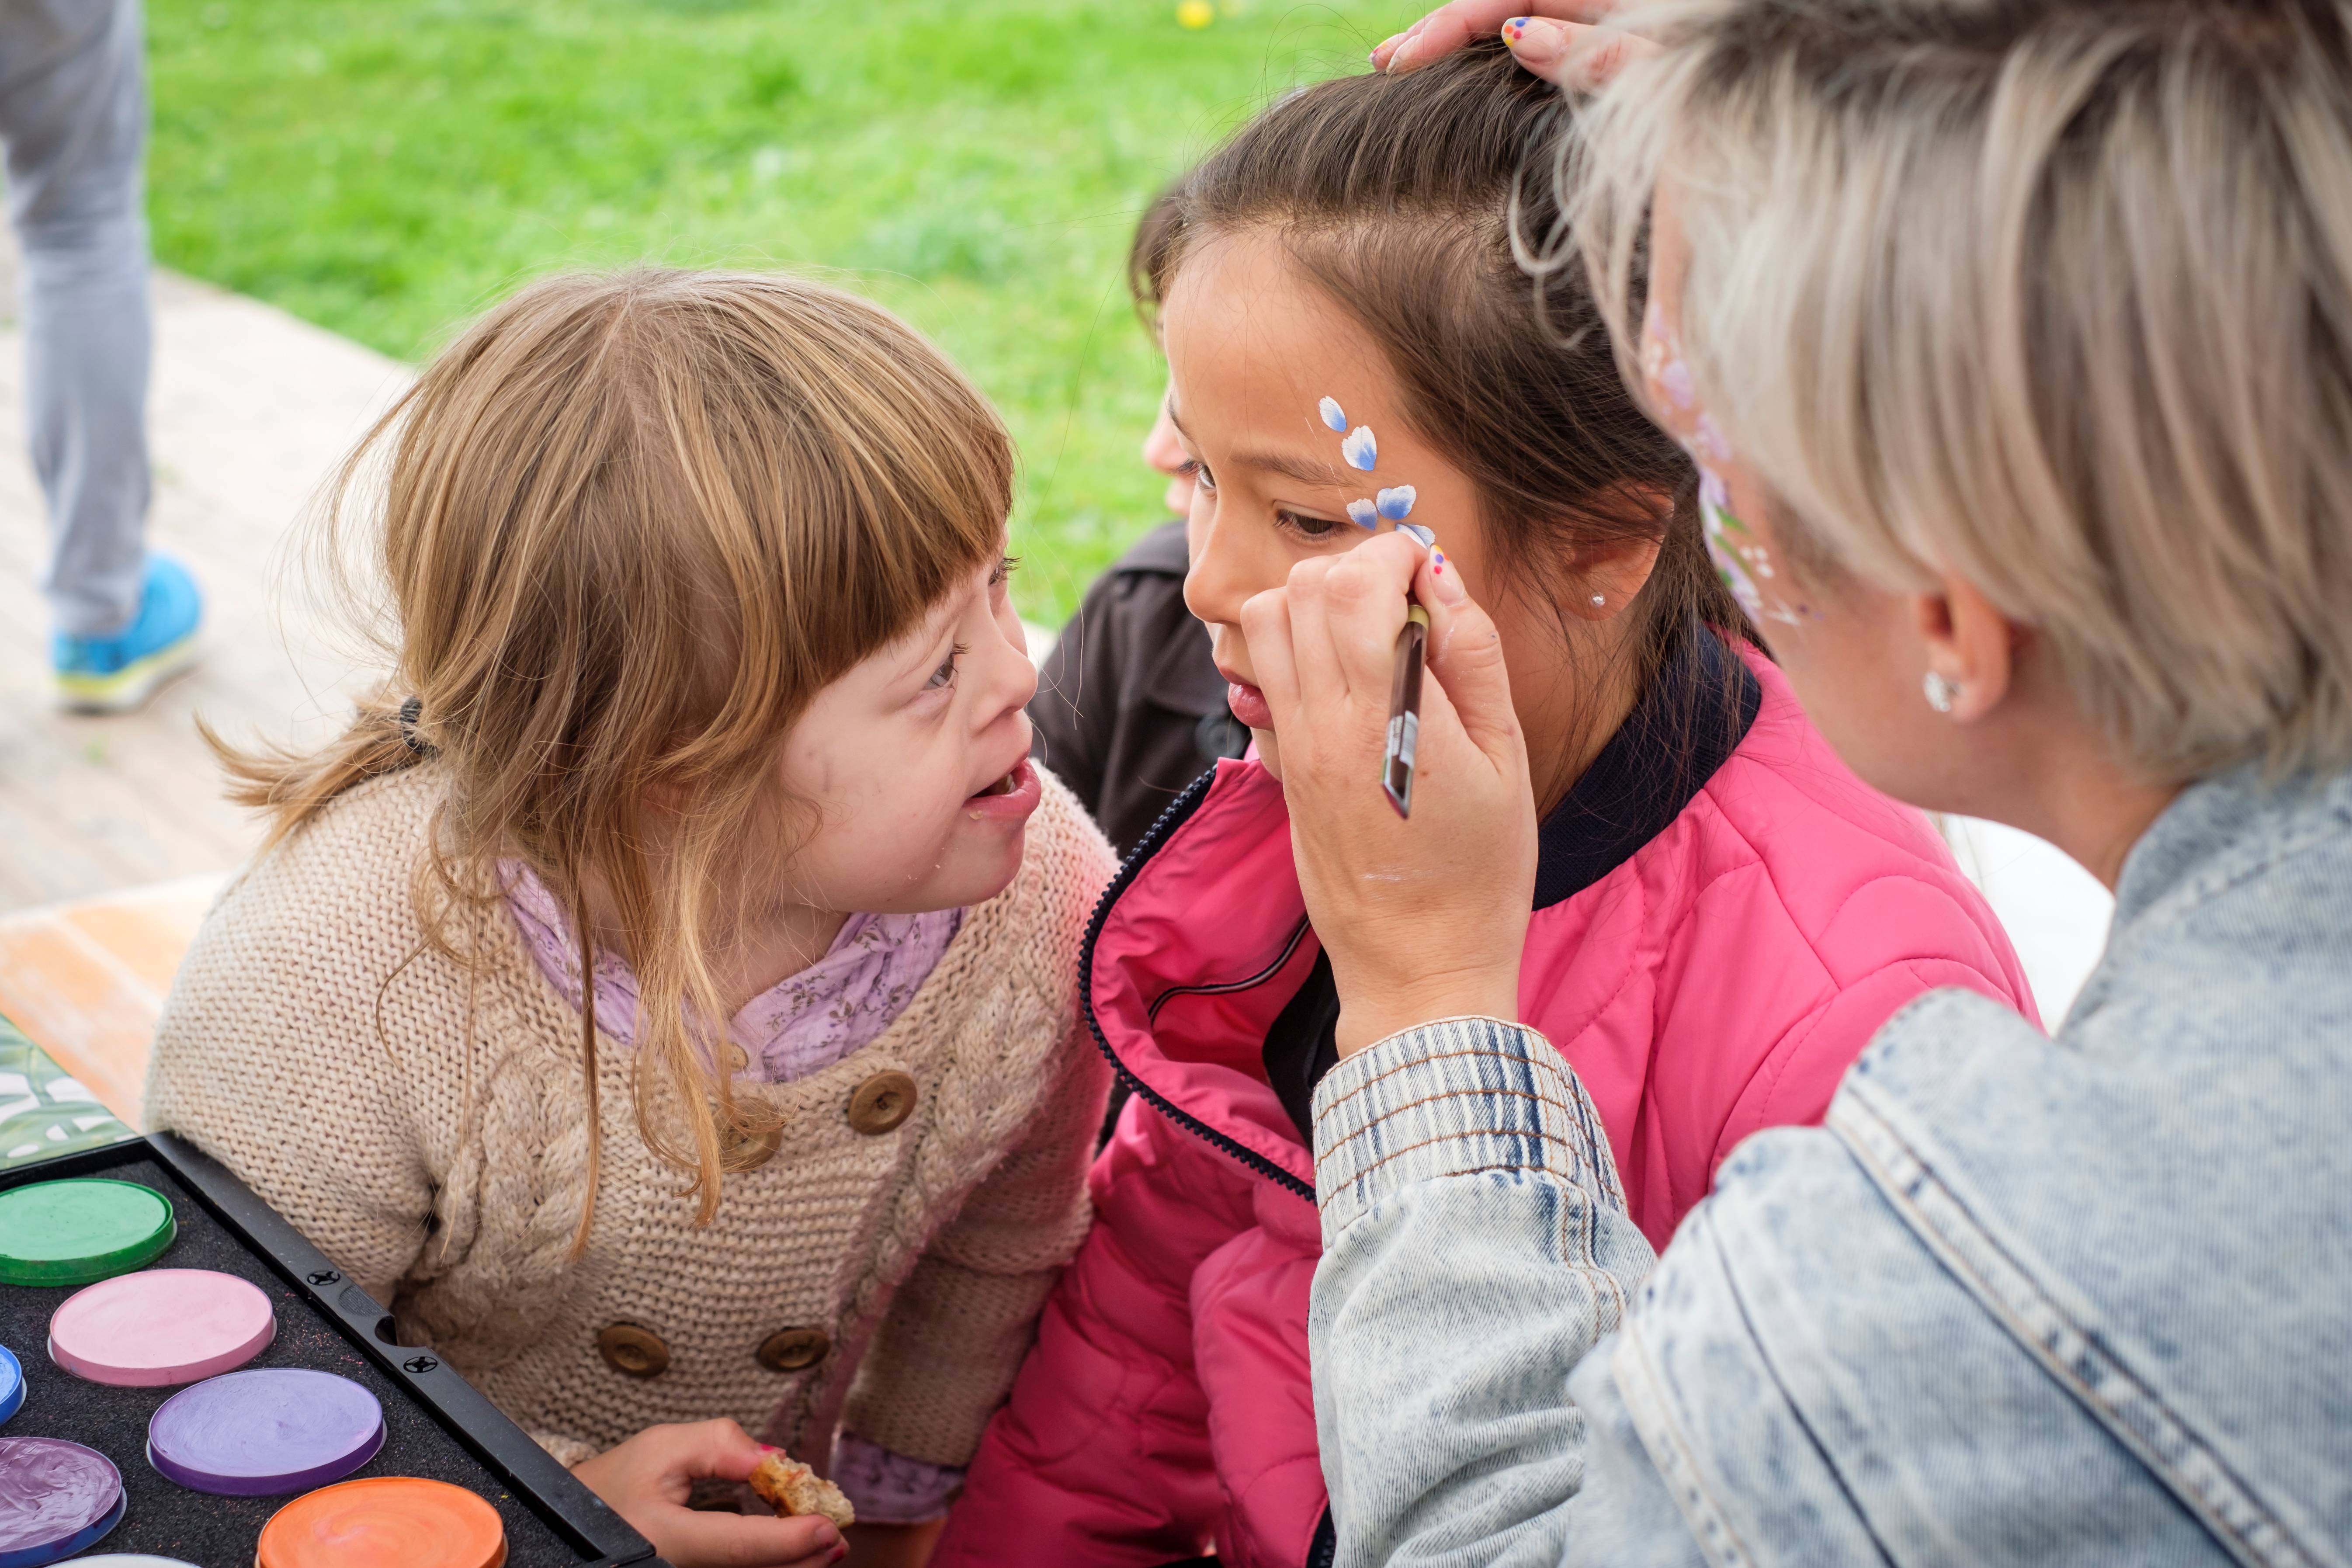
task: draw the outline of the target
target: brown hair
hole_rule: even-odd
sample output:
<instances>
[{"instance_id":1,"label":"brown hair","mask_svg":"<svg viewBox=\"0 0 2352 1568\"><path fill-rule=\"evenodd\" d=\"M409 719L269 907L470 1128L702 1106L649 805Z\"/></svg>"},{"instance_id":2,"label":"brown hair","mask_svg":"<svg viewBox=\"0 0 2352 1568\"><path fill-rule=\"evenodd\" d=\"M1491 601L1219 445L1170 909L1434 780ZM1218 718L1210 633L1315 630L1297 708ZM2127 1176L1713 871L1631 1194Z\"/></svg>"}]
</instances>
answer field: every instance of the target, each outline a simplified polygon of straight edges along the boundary
<instances>
[{"instance_id":1,"label":"brown hair","mask_svg":"<svg viewBox=\"0 0 2352 1568\"><path fill-rule=\"evenodd\" d=\"M1611 342L1580 268L1523 269L1514 234L1556 242L1561 222L1551 177L1557 139L1569 133L1560 94L1518 68L1500 43L1489 39L1402 77L1370 74L1332 79L1292 93L1253 120L1163 196L1139 227L1129 265L1139 304L1150 314L1163 301L1188 249L1204 237L1262 229L1276 234L1296 264L1371 334L1398 376L1408 420L1474 482L1488 547L1507 573L1555 605L1564 594L1561 567L1582 551L1638 539L1660 541L1656 566L1633 608L1643 617L1631 645L1646 684L1694 617L1745 637L1748 624L1709 563L1696 520L1695 471L1683 450L1644 416L1619 375ZM1650 498L1671 495L1673 510L1662 513Z\"/></svg>"},{"instance_id":2,"label":"brown hair","mask_svg":"<svg viewBox=\"0 0 2352 1568\"><path fill-rule=\"evenodd\" d=\"M634 1082L637 1124L655 1154L692 1173L704 1222L715 1213L728 1149L768 1129L730 1094L733 1060L709 962L761 889L737 874L745 842L782 841L791 812L772 786L779 742L821 688L911 626L959 579L1000 549L1013 472L1009 437L982 398L916 332L874 304L791 278L643 270L541 281L492 310L435 361L344 463L323 512L322 545L338 560L355 542L387 584L394 676L341 737L314 753L221 752L237 800L271 813L273 842L307 823L348 788L434 755L447 782L418 881L428 944L463 960L445 916L497 899L496 859L523 857L570 911L584 974L593 973L589 879L609 893L641 991ZM590 1116L590 1206L598 1159L593 984L580 1021Z\"/></svg>"}]
</instances>

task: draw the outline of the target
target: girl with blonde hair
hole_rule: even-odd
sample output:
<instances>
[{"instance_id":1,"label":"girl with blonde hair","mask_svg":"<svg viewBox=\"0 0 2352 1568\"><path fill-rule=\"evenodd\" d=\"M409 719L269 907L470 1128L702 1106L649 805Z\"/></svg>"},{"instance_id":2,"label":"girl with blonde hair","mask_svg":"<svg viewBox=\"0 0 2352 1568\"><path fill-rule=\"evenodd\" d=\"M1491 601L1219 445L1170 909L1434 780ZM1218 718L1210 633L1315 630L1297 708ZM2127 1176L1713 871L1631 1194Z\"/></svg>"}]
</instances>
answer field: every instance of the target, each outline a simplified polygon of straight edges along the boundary
<instances>
[{"instance_id":1,"label":"girl with blonde hair","mask_svg":"<svg viewBox=\"0 0 2352 1568\"><path fill-rule=\"evenodd\" d=\"M867 1555L920 1548L1010 1382L1047 1288L1087 1225L1083 1176L1106 1068L1076 1021L1072 979L1081 923L1112 867L1108 848L1067 792L1026 761L1034 674L1006 589L1011 447L992 410L933 349L878 307L788 278L646 271L544 281L494 309L432 364L345 468L329 542L373 554L389 586L393 677L341 736L313 754L226 752L239 797L270 814L270 839L206 920L164 1011L146 1112L233 1168L394 1315L404 1343L431 1344L679 1563L824 1561L845 1550L832 1525L688 1510L697 1483L740 1481L763 1457L746 1428L829 1471L880 1533L853 1534Z\"/></svg>"},{"instance_id":2,"label":"girl with blonde hair","mask_svg":"<svg viewBox=\"0 0 2352 1568\"><path fill-rule=\"evenodd\" d=\"M1690 0L1601 44L1631 64L1581 111L1585 153L1567 167L1580 254L1552 258L1592 279L1624 380L1694 454L1719 562L1822 733L1864 777L1916 804L2010 822L2063 847L2117 895L2106 952L2056 1035L1957 989L1923 995L1885 1025L1841 1083L1822 1125L1748 1138L1659 1254L1637 1229L1580 1068L1518 1020L1514 996L1536 837L1522 743L1491 621L1409 541L1388 537L1298 570L1244 618L1282 742L1302 886L1338 978L1340 1057L1313 1106L1323 1251L1309 1329L1339 1564L2336 1564L2352 1542L2352 5L2333 0ZM1388 658L1410 587L1429 609L1434 654L1411 823L1377 798ZM1548 71L1590 67L1565 28L1487 13L1476 30L1543 40ZM1416 68L1483 9L1464 0L1386 53Z\"/></svg>"}]
</instances>

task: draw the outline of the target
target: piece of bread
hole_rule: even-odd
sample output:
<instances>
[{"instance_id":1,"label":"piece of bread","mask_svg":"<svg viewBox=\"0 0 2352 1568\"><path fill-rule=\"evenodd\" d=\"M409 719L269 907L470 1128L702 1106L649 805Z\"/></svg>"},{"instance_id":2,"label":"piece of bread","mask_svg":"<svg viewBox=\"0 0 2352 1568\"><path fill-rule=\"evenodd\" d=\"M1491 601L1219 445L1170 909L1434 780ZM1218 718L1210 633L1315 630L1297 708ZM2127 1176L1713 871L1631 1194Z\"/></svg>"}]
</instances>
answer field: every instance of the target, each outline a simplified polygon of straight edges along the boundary
<instances>
[{"instance_id":1,"label":"piece of bread","mask_svg":"<svg viewBox=\"0 0 2352 1568\"><path fill-rule=\"evenodd\" d=\"M769 1453L748 1479L754 1492L783 1516L820 1514L845 1530L855 1522L855 1510L848 1498L828 1480L817 1475L809 1466L793 1459L780 1450Z\"/></svg>"}]
</instances>

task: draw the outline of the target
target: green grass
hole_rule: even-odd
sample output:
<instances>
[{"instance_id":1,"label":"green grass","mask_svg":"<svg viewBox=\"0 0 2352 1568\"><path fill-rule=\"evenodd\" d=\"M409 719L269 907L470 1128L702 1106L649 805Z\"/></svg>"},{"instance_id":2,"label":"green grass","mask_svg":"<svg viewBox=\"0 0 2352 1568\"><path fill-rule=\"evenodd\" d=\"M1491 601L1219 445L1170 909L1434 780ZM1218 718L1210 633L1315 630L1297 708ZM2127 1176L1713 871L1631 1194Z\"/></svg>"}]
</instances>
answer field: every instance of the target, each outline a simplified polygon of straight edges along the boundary
<instances>
[{"instance_id":1,"label":"green grass","mask_svg":"<svg viewBox=\"0 0 2352 1568\"><path fill-rule=\"evenodd\" d=\"M1370 43L1423 9L1417 0L1251 1L1199 32L1179 26L1172 0L985 0L873 6L775 0L149 0L154 121L150 200L159 259L412 361L426 356L467 318L522 281L551 270L636 261L814 268L896 309L942 344L1004 412L1024 458L1015 527L1024 614L1058 621L1093 574L1156 517L1160 481L1135 458L1163 372L1127 306L1120 267L1134 219L1150 195L1238 120L1290 85L1358 68Z\"/></svg>"}]
</instances>

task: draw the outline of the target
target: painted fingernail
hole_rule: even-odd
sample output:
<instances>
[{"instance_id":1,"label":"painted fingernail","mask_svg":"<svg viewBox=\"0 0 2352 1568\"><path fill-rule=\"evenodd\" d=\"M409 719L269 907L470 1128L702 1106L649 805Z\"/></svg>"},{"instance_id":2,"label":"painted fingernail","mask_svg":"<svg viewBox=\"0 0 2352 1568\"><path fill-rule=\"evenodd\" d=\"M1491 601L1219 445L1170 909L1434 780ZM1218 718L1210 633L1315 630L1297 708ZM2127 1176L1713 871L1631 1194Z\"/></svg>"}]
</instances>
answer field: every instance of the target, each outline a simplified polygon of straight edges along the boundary
<instances>
[{"instance_id":1,"label":"painted fingernail","mask_svg":"<svg viewBox=\"0 0 2352 1568\"><path fill-rule=\"evenodd\" d=\"M1376 69L1380 68L1385 54L1398 47L1408 35L1402 31L1391 35L1382 40L1370 52L1368 58Z\"/></svg>"},{"instance_id":2,"label":"painted fingernail","mask_svg":"<svg viewBox=\"0 0 2352 1568\"><path fill-rule=\"evenodd\" d=\"M1421 35L1428 19L1424 18L1407 30L1389 56L1384 69L1392 72L1408 64L1416 53Z\"/></svg>"},{"instance_id":3,"label":"painted fingernail","mask_svg":"<svg viewBox=\"0 0 2352 1568\"><path fill-rule=\"evenodd\" d=\"M1433 552L1433 591L1440 600L1450 606L1457 606L1466 600L1466 591L1457 572L1449 574L1444 571L1444 557L1441 552Z\"/></svg>"},{"instance_id":4,"label":"painted fingernail","mask_svg":"<svg viewBox=\"0 0 2352 1568\"><path fill-rule=\"evenodd\" d=\"M1560 58L1565 52L1569 32L1562 23L1544 18L1519 17L1505 25L1504 39L1517 58L1530 68L1549 66Z\"/></svg>"}]
</instances>

